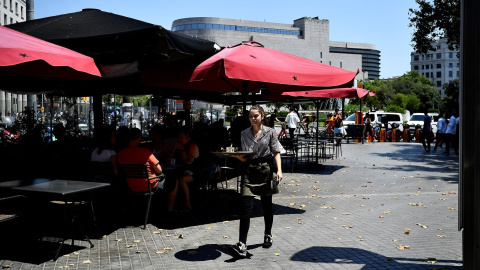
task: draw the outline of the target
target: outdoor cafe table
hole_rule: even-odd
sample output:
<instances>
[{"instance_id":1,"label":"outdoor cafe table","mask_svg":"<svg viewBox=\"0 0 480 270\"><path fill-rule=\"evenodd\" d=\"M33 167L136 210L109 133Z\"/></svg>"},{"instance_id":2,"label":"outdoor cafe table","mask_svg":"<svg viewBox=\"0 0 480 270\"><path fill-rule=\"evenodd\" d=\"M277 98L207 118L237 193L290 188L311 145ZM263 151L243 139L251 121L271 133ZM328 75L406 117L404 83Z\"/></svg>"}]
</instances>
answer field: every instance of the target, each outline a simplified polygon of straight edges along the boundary
<instances>
[{"instance_id":1,"label":"outdoor cafe table","mask_svg":"<svg viewBox=\"0 0 480 270\"><path fill-rule=\"evenodd\" d=\"M91 192L111 185L107 183L87 182L83 181L63 180L39 181L44 179L35 179L28 182L16 180L13 181L3 182L0 187L10 187L12 191L14 191L28 196L32 196L38 199L47 201L60 200L64 202L64 215L65 221L64 236L53 260L55 261L59 256L62 248L72 226L76 225L78 229L82 232L89 243L91 248L95 247L80 225L76 218L78 202L89 202L92 208L92 213L94 216ZM72 237L72 245L75 243ZM71 216L69 221L69 211Z\"/></svg>"}]
</instances>

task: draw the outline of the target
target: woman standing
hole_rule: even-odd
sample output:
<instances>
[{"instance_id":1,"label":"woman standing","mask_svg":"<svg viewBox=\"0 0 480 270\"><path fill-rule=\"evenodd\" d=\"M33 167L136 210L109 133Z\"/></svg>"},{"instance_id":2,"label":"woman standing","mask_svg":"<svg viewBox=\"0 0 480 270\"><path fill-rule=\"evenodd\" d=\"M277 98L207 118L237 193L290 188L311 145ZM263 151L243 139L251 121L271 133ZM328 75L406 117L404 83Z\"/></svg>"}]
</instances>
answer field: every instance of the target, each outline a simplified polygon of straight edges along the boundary
<instances>
[{"instance_id":1,"label":"woman standing","mask_svg":"<svg viewBox=\"0 0 480 270\"><path fill-rule=\"evenodd\" d=\"M250 127L241 132L241 143L243 151L250 151L256 153L248 157L244 155L236 155L234 156L247 165L246 173L242 182L241 187L242 196L241 201L240 225L239 242L231 248L240 256L245 258L247 254L247 237L250 224L250 219L253 207L253 200L256 195L260 196L264 215L265 226L263 247L268 248L272 246L272 235L271 231L273 223L273 217L272 194L278 193L278 184L283 178L282 174L279 144L275 130L269 127L265 115L263 108L255 105L251 107L249 113ZM275 176L270 165L272 162L272 157L275 162L277 171Z\"/></svg>"}]
</instances>

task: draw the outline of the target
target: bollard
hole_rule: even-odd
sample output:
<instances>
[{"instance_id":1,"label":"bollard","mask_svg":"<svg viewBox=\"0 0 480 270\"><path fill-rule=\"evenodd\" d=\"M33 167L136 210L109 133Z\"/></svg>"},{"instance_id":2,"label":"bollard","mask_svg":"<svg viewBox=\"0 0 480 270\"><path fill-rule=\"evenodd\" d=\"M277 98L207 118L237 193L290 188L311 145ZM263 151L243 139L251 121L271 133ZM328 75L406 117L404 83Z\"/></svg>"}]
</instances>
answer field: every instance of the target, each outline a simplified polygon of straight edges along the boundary
<instances>
[{"instance_id":1,"label":"bollard","mask_svg":"<svg viewBox=\"0 0 480 270\"><path fill-rule=\"evenodd\" d=\"M391 135L391 141L393 142L397 142L397 130L394 128L392 128Z\"/></svg>"},{"instance_id":2,"label":"bollard","mask_svg":"<svg viewBox=\"0 0 480 270\"><path fill-rule=\"evenodd\" d=\"M421 139L420 141L422 130L418 128L416 128L415 131L415 139L417 143L421 143Z\"/></svg>"},{"instance_id":3,"label":"bollard","mask_svg":"<svg viewBox=\"0 0 480 270\"><path fill-rule=\"evenodd\" d=\"M386 132L385 128L380 128L379 142L385 142L386 140Z\"/></svg>"},{"instance_id":4,"label":"bollard","mask_svg":"<svg viewBox=\"0 0 480 270\"><path fill-rule=\"evenodd\" d=\"M403 135L403 142L409 142L410 136L408 128L408 125L406 129L404 126Z\"/></svg>"}]
</instances>

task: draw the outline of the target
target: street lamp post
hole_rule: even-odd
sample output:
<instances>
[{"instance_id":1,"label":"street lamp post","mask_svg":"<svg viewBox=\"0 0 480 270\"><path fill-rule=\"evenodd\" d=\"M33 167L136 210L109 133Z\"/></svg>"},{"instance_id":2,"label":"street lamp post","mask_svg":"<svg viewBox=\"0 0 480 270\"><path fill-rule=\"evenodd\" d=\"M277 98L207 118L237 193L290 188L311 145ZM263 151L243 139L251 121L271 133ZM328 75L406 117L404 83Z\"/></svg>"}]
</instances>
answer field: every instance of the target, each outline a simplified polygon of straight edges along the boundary
<instances>
[{"instance_id":1,"label":"street lamp post","mask_svg":"<svg viewBox=\"0 0 480 270\"><path fill-rule=\"evenodd\" d=\"M432 109L434 109L434 105L436 104L434 104L435 90L435 77L432 77L433 84L432 99Z\"/></svg>"}]
</instances>

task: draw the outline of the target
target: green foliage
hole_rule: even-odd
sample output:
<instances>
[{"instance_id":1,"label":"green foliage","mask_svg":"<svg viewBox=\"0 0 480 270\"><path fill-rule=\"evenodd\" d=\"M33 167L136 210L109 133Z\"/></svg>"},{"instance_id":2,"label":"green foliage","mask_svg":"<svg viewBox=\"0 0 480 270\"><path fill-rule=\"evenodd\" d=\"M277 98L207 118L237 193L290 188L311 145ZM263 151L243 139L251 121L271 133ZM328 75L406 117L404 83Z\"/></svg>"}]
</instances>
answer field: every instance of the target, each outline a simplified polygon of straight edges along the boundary
<instances>
[{"instance_id":1,"label":"green foliage","mask_svg":"<svg viewBox=\"0 0 480 270\"><path fill-rule=\"evenodd\" d=\"M442 99L441 104L441 109L445 114L449 115L453 112L459 112L459 80L455 79L444 85L445 93L445 97Z\"/></svg>"},{"instance_id":2,"label":"green foliage","mask_svg":"<svg viewBox=\"0 0 480 270\"><path fill-rule=\"evenodd\" d=\"M288 111L279 111L277 117L286 117L288 113Z\"/></svg>"},{"instance_id":3,"label":"green foliage","mask_svg":"<svg viewBox=\"0 0 480 270\"><path fill-rule=\"evenodd\" d=\"M387 106L385 109L386 112L405 113L405 110L402 108L396 105L392 105L394 104Z\"/></svg>"},{"instance_id":4,"label":"green foliage","mask_svg":"<svg viewBox=\"0 0 480 270\"><path fill-rule=\"evenodd\" d=\"M417 112L420 106L421 102L419 98L417 96L413 95L407 95L406 98L406 102L405 109L411 112L412 113Z\"/></svg>"},{"instance_id":5,"label":"green foliage","mask_svg":"<svg viewBox=\"0 0 480 270\"><path fill-rule=\"evenodd\" d=\"M232 116L232 117L236 116L238 111L240 110L241 112L242 108L241 106L234 106L232 107L227 107L225 111L225 115L228 116Z\"/></svg>"},{"instance_id":6,"label":"green foliage","mask_svg":"<svg viewBox=\"0 0 480 270\"><path fill-rule=\"evenodd\" d=\"M460 39L460 0L432 0L416 0L416 2L419 6L418 9L409 9L409 27L413 27L414 29L412 40L415 51L426 54L429 51L434 51L432 43L443 37L447 38L451 50L458 47Z\"/></svg>"},{"instance_id":7,"label":"green foliage","mask_svg":"<svg viewBox=\"0 0 480 270\"><path fill-rule=\"evenodd\" d=\"M398 94L395 94L393 99L391 103L393 105L395 105L401 108L405 109L407 102L407 97L406 95L401 93L396 93Z\"/></svg>"},{"instance_id":8,"label":"green foliage","mask_svg":"<svg viewBox=\"0 0 480 270\"><path fill-rule=\"evenodd\" d=\"M304 110L315 110L315 104L313 103L303 103L305 104L300 104L300 105L303 111Z\"/></svg>"}]
</instances>

